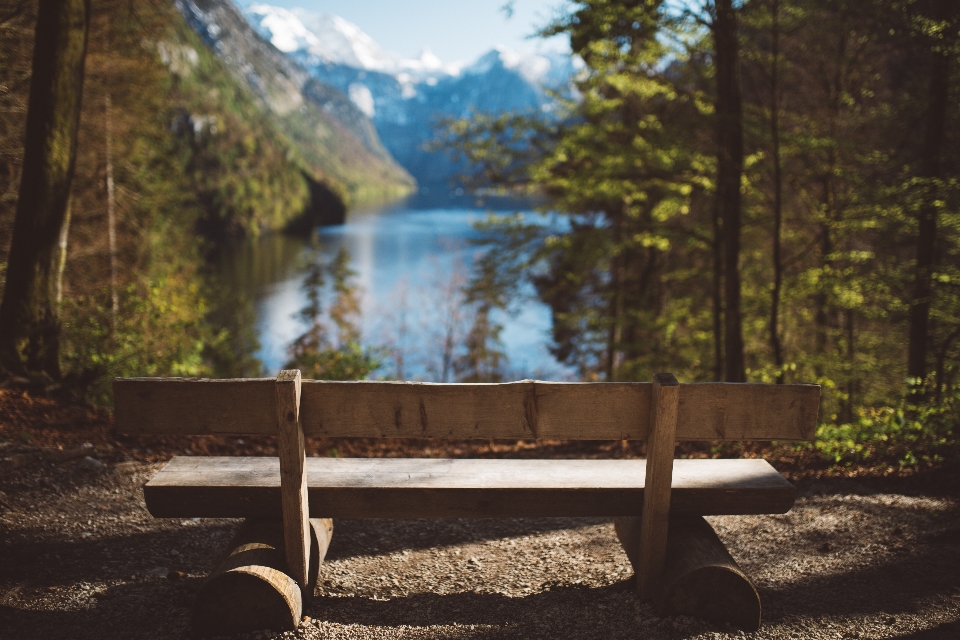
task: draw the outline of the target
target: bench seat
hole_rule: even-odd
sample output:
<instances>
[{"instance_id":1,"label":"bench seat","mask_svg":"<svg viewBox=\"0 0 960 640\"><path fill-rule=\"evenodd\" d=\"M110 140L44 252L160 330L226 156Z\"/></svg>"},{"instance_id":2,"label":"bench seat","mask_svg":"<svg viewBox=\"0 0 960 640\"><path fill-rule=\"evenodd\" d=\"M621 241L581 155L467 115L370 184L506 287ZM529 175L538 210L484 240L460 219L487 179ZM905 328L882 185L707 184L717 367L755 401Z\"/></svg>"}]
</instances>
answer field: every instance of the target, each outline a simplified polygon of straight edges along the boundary
<instances>
[{"instance_id":1,"label":"bench seat","mask_svg":"<svg viewBox=\"0 0 960 640\"><path fill-rule=\"evenodd\" d=\"M306 458L306 471L310 517L340 518L529 517L622 516L642 513L646 460L627 460L347 458ZM154 517L197 517L281 517L280 464L276 457L180 457L175 457L143 488L147 507ZM679 459L674 461L669 512L673 515L724 515L786 513L794 503L797 489L763 459Z\"/></svg>"}]
</instances>

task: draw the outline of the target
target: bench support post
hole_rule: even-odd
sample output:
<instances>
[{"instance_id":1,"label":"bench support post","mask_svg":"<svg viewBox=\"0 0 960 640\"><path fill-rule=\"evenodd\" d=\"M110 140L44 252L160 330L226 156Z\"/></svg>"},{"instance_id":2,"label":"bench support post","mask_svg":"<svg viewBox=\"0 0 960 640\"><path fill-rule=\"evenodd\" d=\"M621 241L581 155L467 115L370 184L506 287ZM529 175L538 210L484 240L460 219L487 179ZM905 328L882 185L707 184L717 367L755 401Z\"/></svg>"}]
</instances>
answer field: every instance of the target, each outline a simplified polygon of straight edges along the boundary
<instances>
[{"instance_id":1,"label":"bench support post","mask_svg":"<svg viewBox=\"0 0 960 640\"><path fill-rule=\"evenodd\" d=\"M193 606L191 617L194 634L201 637L230 635L268 629L283 631L295 629L300 624L304 601L302 589L285 571L286 563L283 552L283 526L279 520L249 518L240 528L217 566L200 588ZM311 533L311 564L308 577L308 594L318 580L319 569L328 549L333 530L332 519L310 519Z\"/></svg>"},{"instance_id":2,"label":"bench support post","mask_svg":"<svg viewBox=\"0 0 960 640\"><path fill-rule=\"evenodd\" d=\"M653 599L658 593L665 564L670 506L673 463L675 448L680 385L674 375L667 373L654 375L652 391L650 429L647 444L647 456L644 492L644 504L641 519L641 524L637 589L641 600Z\"/></svg>"},{"instance_id":3,"label":"bench support post","mask_svg":"<svg viewBox=\"0 0 960 640\"><path fill-rule=\"evenodd\" d=\"M304 437L299 417L301 390L301 374L299 370L286 370L280 372L276 380L277 417L278 425L278 449L280 468L284 545L284 553L291 576L302 589L307 589L310 548L309 510L305 464Z\"/></svg>"},{"instance_id":4,"label":"bench support post","mask_svg":"<svg viewBox=\"0 0 960 640\"><path fill-rule=\"evenodd\" d=\"M660 616L691 615L718 623L729 623L745 631L754 632L760 627L761 603L755 586L732 557L709 523L702 516L683 516L671 518L665 565L660 589L653 602ZM637 557L640 534L640 516L620 516L615 519L615 531L637 575L641 573Z\"/></svg>"}]
</instances>

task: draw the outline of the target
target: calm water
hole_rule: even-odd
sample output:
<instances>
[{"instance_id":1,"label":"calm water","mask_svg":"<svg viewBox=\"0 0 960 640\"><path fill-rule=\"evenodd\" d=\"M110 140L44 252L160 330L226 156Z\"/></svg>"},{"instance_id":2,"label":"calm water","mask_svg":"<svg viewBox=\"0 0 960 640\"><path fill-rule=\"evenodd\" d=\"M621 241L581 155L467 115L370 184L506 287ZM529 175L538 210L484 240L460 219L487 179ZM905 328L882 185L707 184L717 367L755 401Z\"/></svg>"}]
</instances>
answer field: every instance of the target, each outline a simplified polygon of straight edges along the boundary
<instances>
[{"instance_id":1,"label":"calm water","mask_svg":"<svg viewBox=\"0 0 960 640\"><path fill-rule=\"evenodd\" d=\"M467 197L444 197L430 200L420 196L366 210L350 211L345 226L320 228L318 238L322 259L329 260L342 245L347 247L362 295L362 327L364 344L384 346L400 356L402 366L392 358L380 375L410 379L440 380L443 326L453 325L460 345L472 319L455 290L466 278L479 249L469 243L480 235L471 225L491 211L514 212L528 206L518 202L488 201L483 209ZM232 291L232 297L252 305L260 348L257 355L272 375L287 361L287 347L305 328L295 314L306 302L302 287L304 268L316 255L308 240L275 235L225 250L218 266L221 284ZM508 359L506 367L508 378L571 379L572 371L556 362L547 349L550 325L549 308L531 298L520 303L514 314L500 314L496 319L505 326L501 336Z\"/></svg>"}]
</instances>

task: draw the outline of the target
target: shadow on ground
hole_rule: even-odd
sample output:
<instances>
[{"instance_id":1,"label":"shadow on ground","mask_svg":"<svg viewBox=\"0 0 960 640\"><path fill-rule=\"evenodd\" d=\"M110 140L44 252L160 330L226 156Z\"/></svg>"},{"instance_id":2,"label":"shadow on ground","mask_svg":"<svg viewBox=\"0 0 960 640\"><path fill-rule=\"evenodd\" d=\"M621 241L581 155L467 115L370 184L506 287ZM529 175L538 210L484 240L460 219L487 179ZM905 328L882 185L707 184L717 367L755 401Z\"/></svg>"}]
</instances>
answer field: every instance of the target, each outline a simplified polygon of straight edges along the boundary
<instances>
[{"instance_id":1,"label":"shadow on ground","mask_svg":"<svg viewBox=\"0 0 960 640\"><path fill-rule=\"evenodd\" d=\"M85 538L75 535L66 539L52 531L4 526L0 554L0 639L49 640L120 638L142 639L187 637L190 607L201 583L237 527L238 522L218 520L185 525L168 523L144 532ZM633 630L632 638L649 629L664 638L685 638L694 632L667 621L653 621L648 609L639 609L633 591L624 582L600 588L548 587L521 598L491 593L416 593L386 600L350 594L315 598L304 609L312 618L346 626L391 627L458 627L457 636L483 638L524 637L618 638L625 627ZM932 534L905 542L881 562L848 568L831 575L811 575L761 588L765 624L757 638L780 625L815 624L823 618L866 617L910 617L935 608L956 613L960 604L960 548L956 536ZM457 545L507 537L518 537L603 524L610 519L573 519L423 520L338 520L328 558L338 560ZM960 639L960 621L949 620L924 631L884 637L924 640ZM782 555L801 561L823 538L817 534L783 541ZM181 570L190 575L180 580L146 576L150 570L160 566ZM832 483L824 493L842 495L861 492L852 485ZM912 507L897 504L878 507L891 514L909 518ZM868 532L866 543L876 544L880 536Z\"/></svg>"}]
</instances>

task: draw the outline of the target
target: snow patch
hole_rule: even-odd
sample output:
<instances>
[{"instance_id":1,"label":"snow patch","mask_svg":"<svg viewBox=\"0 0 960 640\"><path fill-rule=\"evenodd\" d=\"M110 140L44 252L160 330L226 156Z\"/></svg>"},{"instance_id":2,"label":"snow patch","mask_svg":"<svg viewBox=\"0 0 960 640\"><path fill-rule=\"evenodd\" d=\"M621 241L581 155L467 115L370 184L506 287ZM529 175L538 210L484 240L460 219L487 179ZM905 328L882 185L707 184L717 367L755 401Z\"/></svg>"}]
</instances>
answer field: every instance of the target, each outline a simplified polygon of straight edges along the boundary
<instances>
[{"instance_id":1,"label":"snow patch","mask_svg":"<svg viewBox=\"0 0 960 640\"><path fill-rule=\"evenodd\" d=\"M257 30L265 37L278 49L286 53L291 53L301 49L311 50L320 49L321 45L316 35L309 30L296 16L286 9L254 4L248 10L255 15L261 16Z\"/></svg>"},{"instance_id":2,"label":"snow patch","mask_svg":"<svg viewBox=\"0 0 960 640\"><path fill-rule=\"evenodd\" d=\"M375 112L374 99L372 93L368 87L361 83L351 83L348 88L348 95L350 99L360 111L370 118L374 118Z\"/></svg>"},{"instance_id":3,"label":"snow patch","mask_svg":"<svg viewBox=\"0 0 960 640\"><path fill-rule=\"evenodd\" d=\"M516 72L529 83L538 87L556 88L568 82L582 62L568 53L559 51L536 53L524 53L501 46L497 46L463 69L463 73L469 75L484 75L499 66Z\"/></svg>"}]
</instances>

